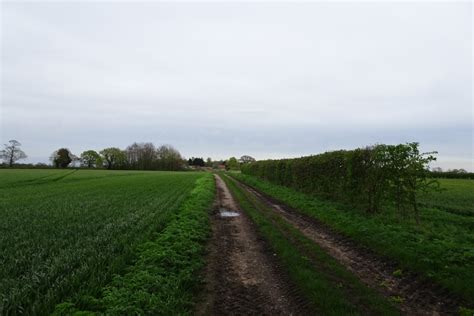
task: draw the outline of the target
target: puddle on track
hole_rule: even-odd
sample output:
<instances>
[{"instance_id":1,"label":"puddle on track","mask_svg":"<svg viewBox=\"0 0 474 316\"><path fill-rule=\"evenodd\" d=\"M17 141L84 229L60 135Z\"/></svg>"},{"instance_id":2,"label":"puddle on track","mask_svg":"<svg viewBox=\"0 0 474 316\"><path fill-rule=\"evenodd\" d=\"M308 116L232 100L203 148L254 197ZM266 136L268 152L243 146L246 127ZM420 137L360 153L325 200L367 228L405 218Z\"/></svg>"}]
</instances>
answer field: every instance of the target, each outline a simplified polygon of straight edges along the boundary
<instances>
[{"instance_id":1,"label":"puddle on track","mask_svg":"<svg viewBox=\"0 0 474 316\"><path fill-rule=\"evenodd\" d=\"M220 212L220 216L223 217L235 217L240 216L240 214L236 212L232 211L224 210L226 209L221 209Z\"/></svg>"}]
</instances>

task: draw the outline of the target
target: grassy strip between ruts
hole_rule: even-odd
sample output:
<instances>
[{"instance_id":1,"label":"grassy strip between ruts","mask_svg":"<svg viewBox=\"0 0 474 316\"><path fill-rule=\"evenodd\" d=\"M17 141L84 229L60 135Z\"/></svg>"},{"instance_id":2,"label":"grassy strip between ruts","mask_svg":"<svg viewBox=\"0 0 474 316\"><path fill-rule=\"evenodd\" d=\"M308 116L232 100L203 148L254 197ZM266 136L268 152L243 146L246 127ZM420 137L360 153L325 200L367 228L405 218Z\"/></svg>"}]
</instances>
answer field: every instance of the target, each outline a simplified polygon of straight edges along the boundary
<instances>
[{"instance_id":1,"label":"grassy strip between ruts","mask_svg":"<svg viewBox=\"0 0 474 316\"><path fill-rule=\"evenodd\" d=\"M252 195L238 186L234 181L224 175L224 180L241 207L257 225L260 232L269 243L284 265L293 281L295 282L319 313L326 315L362 315L366 314L397 315L398 311L391 303L374 291L364 286L359 280L300 232L287 223L280 217L274 214L267 206Z\"/></svg>"},{"instance_id":2,"label":"grassy strip between ruts","mask_svg":"<svg viewBox=\"0 0 474 316\"><path fill-rule=\"evenodd\" d=\"M425 208L421 210L421 224L417 226L414 222L404 221L388 212L382 213L375 216L367 216L362 213L346 210L344 206L321 200L315 197L281 186L269 183L251 176L237 174L233 175L240 180L304 213L325 223L334 229L370 248L387 258L394 260L400 265L401 270L415 271L439 283L467 301L470 306L474 303L474 250L474 218L452 214L435 209Z\"/></svg>"},{"instance_id":3,"label":"grassy strip between ruts","mask_svg":"<svg viewBox=\"0 0 474 316\"><path fill-rule=\"evenodd\" d=\"M155 315L188 314L192 311L195 291L200 281L195 274L204 266L204 246L210 231L208 213L215 196L214 178L209 174L197 180L195 187L176 216L154 241L143 243L138 249L138 259L125 275L116 275L112 282L104 288L102 298L90 298L90 308L86 311L80 311L73 304L68 302L57 305L54 315L83 315L96 314L119 315Z\"/></svg>"}]
</instances>

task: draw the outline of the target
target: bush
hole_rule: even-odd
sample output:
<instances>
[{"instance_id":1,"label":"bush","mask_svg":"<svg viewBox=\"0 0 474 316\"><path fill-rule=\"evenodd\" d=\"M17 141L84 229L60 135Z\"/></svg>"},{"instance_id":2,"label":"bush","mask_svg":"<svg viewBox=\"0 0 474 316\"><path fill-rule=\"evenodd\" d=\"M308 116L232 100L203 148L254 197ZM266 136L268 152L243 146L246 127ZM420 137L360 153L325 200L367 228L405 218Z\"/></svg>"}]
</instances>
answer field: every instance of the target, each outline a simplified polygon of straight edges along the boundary
<instances>
[{"instance_id":1,"label":"bush","mask_svg":"<svg viewBox=\"0 0 474 316\"><path fill-rule=\"evenodd\" d=\"M378 212L385 203L393 204L402 214L410 205L418 221L417 195L422 192L437 187L437 181L428 178L428 164L436 159L432 153L419 153L417 142L397 145L379 145L351 150L332 151L317 155L293 159L273 160L268 160L242 165L242 173L256 176L274 183L290 187L300 191L336 201L347 203L363 208L371 213Z\"/></svg>"}]
</instances>

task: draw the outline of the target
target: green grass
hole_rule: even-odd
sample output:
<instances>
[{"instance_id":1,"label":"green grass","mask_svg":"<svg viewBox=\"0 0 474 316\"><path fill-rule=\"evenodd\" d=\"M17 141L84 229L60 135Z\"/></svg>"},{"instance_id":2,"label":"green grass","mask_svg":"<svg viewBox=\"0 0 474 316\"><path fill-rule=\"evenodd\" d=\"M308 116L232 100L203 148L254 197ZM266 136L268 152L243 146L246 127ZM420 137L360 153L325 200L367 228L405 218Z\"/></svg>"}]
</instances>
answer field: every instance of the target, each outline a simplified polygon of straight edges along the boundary
<instances>
[{"instance_id":1,"label":"green grass","mask_svg":"<svg viewBox=\"0 0 474 316\"><path fill-rule=\"evenodd\" d=\"M442 211L445 211L461 215L474 216L474 180L462 179L437 179L440 183L442 190L441 192L432 192L421 197L420 201L424 206L436 208Z\"/></svg>"},{"instance_id":2,"label":"green grass","mask_svg":"<svg viewBox=\"0 0 474 316\"><path fill-rule=\"evenodd\" d=\"M293 281L298 285L308 300L315 308L318 314L329 315L364 315L368 314L387 315L397 315L398 311L391 303L372 290L364 286L359 280L300 232L287 223L280 217L276 215L265 205L253 196L236 185L234 181L224 176L224 180L239 204L257 225L259 231L269 243L284 265Z\"/></svg>"},{"instance_id":3,"label":"green grass","mask_svg":"<svg viewBox=\"0 0 474 316\"><path fill-rule=\"evenodd\" d=\"M421 208L421 225L416 225L413 220L402 220L396 215L390 211L380 214L370 216L331 202L321 200L315 197L301 193L286 187L275 185L248 175L237 174L233 176L293 207L308 215L318 219L327 224L332 228L374 250L381 255L397 262L402 270L414 271L440 284L459 296L467 300L470 304L474 304L474 237L474 218L441 211L436 208Z\"/></svg>"},{"instance_id":4,"label":"green grass","mask_svg":"<svg viewBox=\"0 0 474 316\"><path fill-rule=\"evenodd\" d=\"M144 249L137 250L138 245L142 245L147 241L157 239L170 221L175 222L177 212L182 211L183 203L193 196L197 181L206 175L202 173L104 171L74 170L0 170L0 296L0 314L49 314L56 304L68 300L76 304L80 308L88 308L91 302L86 297L100 297L105 286L111 282L113 275L124 272L126 268L136 262Z\"/></svg>"}]
</instances>

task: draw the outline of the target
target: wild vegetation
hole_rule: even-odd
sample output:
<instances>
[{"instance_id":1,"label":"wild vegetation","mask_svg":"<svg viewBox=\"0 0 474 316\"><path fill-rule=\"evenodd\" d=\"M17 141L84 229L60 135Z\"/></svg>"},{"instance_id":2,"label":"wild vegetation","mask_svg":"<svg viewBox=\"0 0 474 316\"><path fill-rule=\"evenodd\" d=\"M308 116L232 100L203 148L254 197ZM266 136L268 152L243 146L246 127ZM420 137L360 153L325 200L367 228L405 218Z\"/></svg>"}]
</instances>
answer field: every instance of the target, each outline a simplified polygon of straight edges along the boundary
<instances>
[{"instance_id":1,"label":"wild vegetation","mask_svg":"<svg viewBox=\"0 0 474 316\"><path fill-rule=\"evenodd\" d=\"M363 285L362 283L327 254L316 244L312 242L300 232L274 213L264 204L256 199L253 195L239 187L235 182L228 177L224 177L225 181L240 205L257 225L259 231L269 242L273 250L284 265L291 278L298 286L308 301L315 305L314 307L318 314L329 315L364 315L368 314L387 315L399 315L393 303L383 298L379 294Z\"/></svg>"},{"instance_id":2,"label":"wild vegetation","mask_svg":"<svg viewBox=\"0 0 474 316\"><path fill-rule=\"evenodd\" d=\"M170 302L185 294L192 282L189 277L199 266L200 244L208 230L206 215L213 189L209 176L203 173L149 172L85 170L0 170L0 217L0 249L0 314L49 314L60 302L68 302L76 308L87 310L96 305L97 299L121 301L114 295L128 290L126 285L138 285L137 280L148 275L168 284L159 295L170 306L185 304ZM158 271L149 271L150 261ZM165 258L157 254L165 252ZM178 286L176 282L182 282L183 286Z\"/></svg>"},{"instance_id":3,"label":"wild vegetation","mask_svg":"<svg viewBox=\"0 0 474 316\"><path fill-rule=\"evenodd\" d=\"M474 302L474 247L474 218L443 211L441 204L437 208L425 207L420 207L420 224L412 220L403 220L392 207L375 214L368 214L363 211L358 211L346 204L335 202L266 181L253 176L242 174L232 174L232 176L283 202L299 211L324 223L336 231L341 233L399 265L399 272L406 271L413 271L441 285L469 302ZM448 188L443 192L445 199L451 195L453 201L458 196L464 196L464 201L472 201L472 185L466 185L460 180L454 181L461 181L456 190Z\"/></svg>"},{"instance_id":4,"label":"wild vegetation","mask_svg":"<svg viewBox=\"0 0 474 316\"><path fill-rule=\"evenodd\" d=\"M419 220L418 203L417 198L420 193L436 187L436 181L428 177L427 167L430 162L436 159L432 153L419 153L418 143L396 145L378 145L348 151L344 150L325 153L318 155L294 159L274 160L269 160L243 165L242 172L250 175L254 175L277 184L287 186L306 193L314 194L321 197L363 208L370 213L377 213L387 203L394 204L399 212L404 215L410 207L417 221Z\"/></svg>"},{"instance_id":5,"label":"wild vegetation","mask_svg":"<svg viewBox=\"0 0 474 316\"><path fill-rule=\"evenodd\" d=\"M144 172L140 170L170 169L231 170L224 178L239 206L258 227L258 232L269 244L291 279L309 302L315 303L316 310L323 314L395 314L398 297L391 301L372 288L368 287L301 230L275 214L275 210L237 183L234 178L288 205L309 218L314 219L396 265L392 275L402 276L412 272L446 289L451 294L468 302L474 302L474 208L474 181L466 179L438 179L426 166L435 159L434 153L420 154L417 142L401 145L379 145L347 151L338 151L295 159L257 161L249 156L221 161L193 157L187 161L171 146L156 147L150 143L135 143L122 150L113 146L100 151L86 150L78 158L65 147L55 151L51 160L58 169L33 170L8 168L0 170L0 232L0 283L0 314L144 314L163 315L192 313L200 280L197 276L204 265L204 246L210 231L208 212L215 196L214 180L209 172ZM19 150L19 144L14 144L14 154L2 152L6 167L25 156ZM69 168L80 160L82 169ZM103 169L132 169L131 171Z\"/></svg>"}]
</instances>

